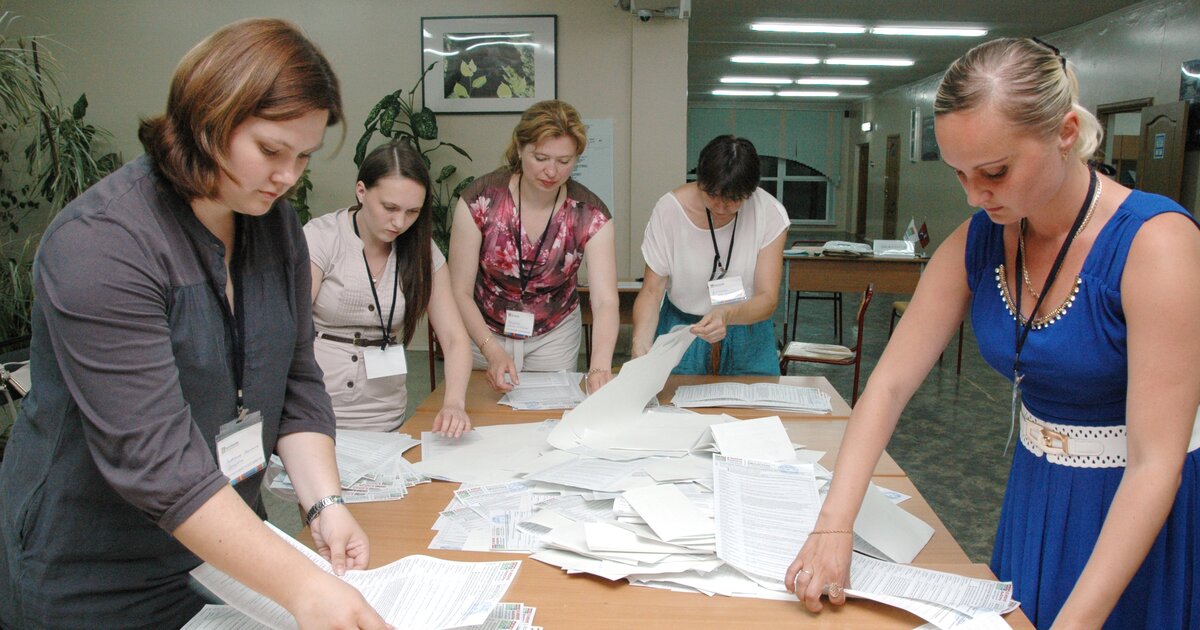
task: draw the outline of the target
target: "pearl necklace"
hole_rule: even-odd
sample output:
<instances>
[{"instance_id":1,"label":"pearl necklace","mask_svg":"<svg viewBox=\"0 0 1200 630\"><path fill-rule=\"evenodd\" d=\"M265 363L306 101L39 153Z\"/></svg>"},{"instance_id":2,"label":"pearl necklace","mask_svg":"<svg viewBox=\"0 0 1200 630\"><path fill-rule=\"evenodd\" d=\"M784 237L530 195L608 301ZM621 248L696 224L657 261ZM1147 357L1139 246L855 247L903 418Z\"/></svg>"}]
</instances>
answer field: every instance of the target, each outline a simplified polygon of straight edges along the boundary
<instances>
[{"instance_id":1,"label":"pearl necklace","mask_svg":"<svg viewBox=\"0 0 1200 630\"><path fill-rule=\"evenodd\" d=\"M1083 220L1075 233L1076 239L1087 226L1092 216L1101 195L1102 183L1102 178L1097 178L1095 191L1091 199ZM1030 279L1029 273L1025 263L1024 256L1022 256L1021 261L1020 272L1024 283L1030 294L1036 299L1041 299L1040 293L1035 290ZM1024 235L1023 230L1019 232L1019 240L1018 245L1022 252L1026 250Z\"/></svg>"}]
</instances>

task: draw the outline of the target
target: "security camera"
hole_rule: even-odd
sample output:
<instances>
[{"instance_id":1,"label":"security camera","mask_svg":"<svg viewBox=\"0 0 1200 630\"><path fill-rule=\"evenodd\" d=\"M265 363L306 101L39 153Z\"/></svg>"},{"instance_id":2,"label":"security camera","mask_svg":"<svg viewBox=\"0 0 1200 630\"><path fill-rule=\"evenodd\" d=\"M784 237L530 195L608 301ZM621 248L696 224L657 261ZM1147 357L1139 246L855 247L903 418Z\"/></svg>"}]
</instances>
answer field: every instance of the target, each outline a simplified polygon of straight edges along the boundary
<instances>
[{"instance_id":1,"label":"security camera","mask_svg":"<svg viewBox=\"0 0 1200 630\"><path fill-rule=\"evenodd\" d=\"M637 15L641 22L648 22L654 16L651 10L642 9L637 11Z\"/></svg>"}]
</instances>

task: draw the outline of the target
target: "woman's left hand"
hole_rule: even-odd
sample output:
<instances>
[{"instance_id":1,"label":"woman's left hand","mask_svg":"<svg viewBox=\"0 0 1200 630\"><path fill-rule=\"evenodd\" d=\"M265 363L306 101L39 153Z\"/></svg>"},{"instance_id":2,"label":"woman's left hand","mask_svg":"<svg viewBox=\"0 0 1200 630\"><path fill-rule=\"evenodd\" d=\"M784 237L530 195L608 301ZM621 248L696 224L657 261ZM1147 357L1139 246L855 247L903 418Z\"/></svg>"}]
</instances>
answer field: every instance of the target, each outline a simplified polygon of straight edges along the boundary
<instances>
[{"instance_id":1,"label":"woman's left hand","mask_svg":"<svg viewBox=\"0 0 1200 630\"><path fill-rule=\"evenodd\" d=\"M726 335L726 320L728 316L727 310L721 307L716 307L706 315L690 329L694 334L709 343L715 343L724 339Z\"/></svg>"},{"instance_id":2,"label":"woman's left hand","mask_svg":"<svg viewBox=\"0 0 1200 630\"><path fill-rule=\"evenodd\" d=\"M585 378L586 391L589 395L596 392L614 378L611 370L603 370L589 371Z\"/></svg>"},{"instance_id":3,"label":"woman's left hand","mask_svg":"<svg viewBox=\"0 0 1200 630\"><path fill-rule=\"evenodd\" d=\"M433 425L433 431L447 437L457 438L472 429L471 420L463 407L450 405L446 405L439 412L435 418Z\"/></svg>"},{"instance_id":4,"label":"woman's left hand","mask_svg":"<svg viewBox=\"0 0 1200 630\"><path fill-rule=\"evenodd\" d=\"M348 569L366 569L369 561L369 543L366 535L345 505L331 505L320 511L318 516L310 523L312 536L318 553L333 565L334 573L340 576Z\"/></svg>"}]
</instances>

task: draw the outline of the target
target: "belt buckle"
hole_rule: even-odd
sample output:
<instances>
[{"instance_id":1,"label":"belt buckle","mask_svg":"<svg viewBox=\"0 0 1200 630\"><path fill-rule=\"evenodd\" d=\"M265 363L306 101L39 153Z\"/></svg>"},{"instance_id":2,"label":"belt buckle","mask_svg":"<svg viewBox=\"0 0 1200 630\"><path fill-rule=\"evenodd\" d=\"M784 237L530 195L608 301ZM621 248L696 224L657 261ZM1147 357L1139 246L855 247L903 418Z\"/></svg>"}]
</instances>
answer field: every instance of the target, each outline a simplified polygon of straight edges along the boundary
<instances>
[{"instance_id":1,"label":"belt buckle","mask_svg":"<svg viewBox=\"0 0 1200 630\"><path fill-rule=\"evenodd\" d=\"M1044 448L1060 450L1065 455L1070 455L1068 445L1069 439L1067 435L1050 429L1044 426L1040 427L1042 445Z\"/></svg>"}]
</instances>

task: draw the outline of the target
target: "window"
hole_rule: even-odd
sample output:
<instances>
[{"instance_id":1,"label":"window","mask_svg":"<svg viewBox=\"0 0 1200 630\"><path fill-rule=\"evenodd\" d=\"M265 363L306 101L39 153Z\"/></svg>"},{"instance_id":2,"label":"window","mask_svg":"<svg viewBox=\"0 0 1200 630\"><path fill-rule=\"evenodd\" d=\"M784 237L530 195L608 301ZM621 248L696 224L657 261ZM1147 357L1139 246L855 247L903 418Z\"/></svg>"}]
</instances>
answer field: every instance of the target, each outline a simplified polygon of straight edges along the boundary
<instances>
[{"instance_id":1,"label":"window","mask_svg":"<svg viewBox=\"0 0 1200 630\"><path fill-rule=\"evenodd\" d=\"M772 195L784 205L793 224L813 224L828 225L834 223L831 211L832 204L830 199L831 191L828 177L806 165L795 161L773 156L760 155L760 187ZM695 168L688 172L688 181L696 181Z\"/></svg>"}]
</instances>

